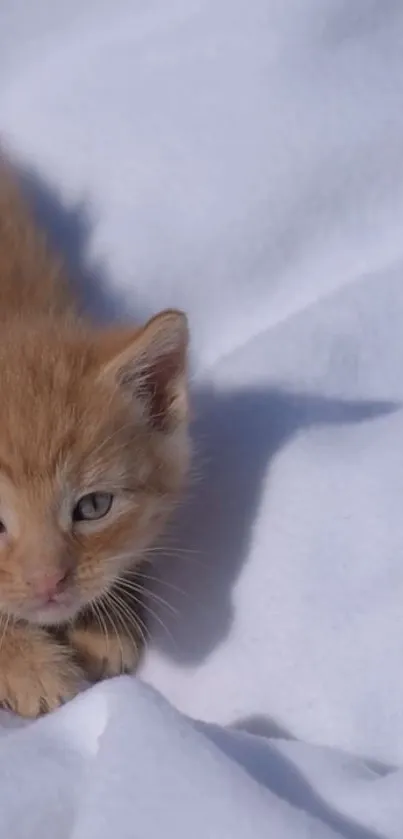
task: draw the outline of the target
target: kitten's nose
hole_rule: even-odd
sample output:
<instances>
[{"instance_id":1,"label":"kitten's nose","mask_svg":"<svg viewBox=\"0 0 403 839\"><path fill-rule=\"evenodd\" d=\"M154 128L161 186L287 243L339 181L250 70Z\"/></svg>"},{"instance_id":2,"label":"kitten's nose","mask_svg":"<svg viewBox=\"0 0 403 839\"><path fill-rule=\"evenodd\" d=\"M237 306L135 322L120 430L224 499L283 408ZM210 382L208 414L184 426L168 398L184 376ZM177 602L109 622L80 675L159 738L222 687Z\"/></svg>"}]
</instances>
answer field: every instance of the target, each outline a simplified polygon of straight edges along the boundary
<instances>
[{"instance_id":1,"label":"kitten's nose","mask_svg":"<svg viewBox=\"0 0 403 839\"><path fill-rule=\"evenodd\" d=\"M69 571L60 570L46 575L35 581L34 588L35 594L48 600L52 600L65 589L69 575Z\"/></svg>"}]
</instances>

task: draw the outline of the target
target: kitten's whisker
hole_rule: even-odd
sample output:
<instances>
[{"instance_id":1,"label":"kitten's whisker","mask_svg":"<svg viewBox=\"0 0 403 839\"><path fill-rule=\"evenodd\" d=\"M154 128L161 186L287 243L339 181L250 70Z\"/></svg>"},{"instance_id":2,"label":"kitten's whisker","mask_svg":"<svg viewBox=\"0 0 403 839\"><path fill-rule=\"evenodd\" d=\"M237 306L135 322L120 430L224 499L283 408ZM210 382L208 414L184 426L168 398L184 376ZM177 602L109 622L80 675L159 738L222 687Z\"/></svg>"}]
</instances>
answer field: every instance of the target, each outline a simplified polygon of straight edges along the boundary
<instances>
[{"instance_id":1,"label":"kitten's whisker","mask_svg":"<svg viewBox=\"0 0 403 839\"><path fill-rule=\"evenodd\" d=\"M132 643L138 657L140 652L139 641L140 641L144 648L147 643L146 635L140 621L137 621L133 615L128 610L124 608L124 605L114 593L113 596L109 595L108 601L113 610L116 617L125 635L130 641Z\"/></svg>"},{"instance_id":2,"label":"kitten's whisker","mask_svg":"<svg viewBox=\"0 0 403 839\"><path fill-rule=\"evenodd\" d=\"M5 616L5 622L2 634L0 640L0 651L3 644L7 631L10 621L11 616L10 612L7 612ZM1 617L3 620L3 615Z\"/></svg>"},{"instance_id":3,"label":"kitten's whisker","mask_svg":"<svg viewBox=\"0 0 403 839\"><path fill-rule=\"evenodd\" d=\"M149 604L144 603L141 604L146 612L158 623L169 638L174 647L176 644L173 635L159 615L149 606Z\"/></svg>"},{"instance_id":4,"label":"kitten's whisker","mask_svg":"<svg viewBox=\"0 0 403 839\"><path fill-rule=\"evenodd\" d=\"M105 603L100 599L98 603L100 609L106 617L106 620L110 620L113 629L116 635L118 642L120 650L122 666L124 659L124 652L122 643L120 635L112 616L112 615L105 611Z\"/></svg>"},{"instance_id":5,"label":"kitten's whisker","mask_svg":"<svg viewBox=\"0 0 403 839\"><path fill-rule=\"evenodd\" d=\"M135 604L137 605L146 612L161 626L164 631L168 636L173 644L175 645L175 642L171 632L169 630L162 619L144 600L139 598L133 591L131 595ZM146 633L149 634L148 628Z\"/></svg>"},{"instance_id":6,"label":"kitten's whisker","mask_svg":"<svg viewBox=\"0 0 403 839\"><path fill-rule=\"evenodd\" d=\"M149 597L159 604L169 609L176 616L178 615L178 611L167 601L162 597L156 594L155 592L147 590L132 581L124 580L118 578L117 582L117 586L121 588L125 589L129 592L135 592L145 597Z\"/></svg>"},{"instance_id":7,"label":"kitten's whisker","mask_svg":"<svg viewBox=\"0 0 403 839\"><path fill-rule=\"evenodd\" d=\"M185 596L187 593L185 590L163 579L156 576L145 574L139 569L133 572L135 577L138 577L147 581L154 582L164 586L175 592Z\"/></svg>"},{"instance_id":8,"label":"kitten's whisker","mask_svg":"<svg viewBox=\"0 0 403 839\"><path fill-rule=\"evenodd\" d=\"M138 646L136 642L136 636L139 636L145 646L147 642L145 631L146 630L145 625L141 625L140 618L131 613L126 605L116 593L109 592L109 597L112 604L114 604L117 610L114 614L121 619L120 620L125 632L133 643L138 652ZM134 629L134 636L131 630L132 626Z\"/></svg>"},{"instance_id":9,"label":"kitten's whisker","mask_svg":"<svg viewBox=\"0 0 403 839\"><path fill-rule=\"evenodd\" d=\"M106 656L109 652L110 644L108 629L105 620L99 607L99 605L95 600L91 605L91 607L100 627L101 631L105 634L106 648Z\"/></svg>"},{"instance_id":10,"label":"kitten's whisker","mask_svg":"<svg viewBox=\"0 0 403 839\"><path fill-rule=\"evenodd\" d=\"M172 611L176 612L175 608L163 597L148 589L138 583L134 580L126 577L117 577L116 584L119 588L123 588L130 592L130 591L134 591L145 597L150 597L163 606L165 606Z\"/></svg>"},{"instance_id":11,"label":"kitten's whisker","mask_svg":"<svg viewBox=\"0 0 403 839\"><path fill-rule=\"evenodd\" d=\"M120 595L116 589L111 589L108 593L109 598L125 607L125 611L128 618L130 618L130 622L137 627L137 620L147 636L148 635L148 631L146 626L138 613L131 610L129 606ZM140 600L136 600L136 605L142 605ZM144 642L146 642L146 638L142 635Z\"/></svg>"},{"instance_id":12,"label":"kitten's whisker","mask_svg":"<svg viewBox=\"0 0 403 839\"><path fill-rule=\"evenodd\" d=\"M202 552L200 551L195 551L191 552L185 549L177 549L173 548L169 549L158 546L147 548L143 551L142 557L145 562L153 562L155 558L160 559L160 557L170 559L188 561L194 564L198 567L203 567L204 565L202 558L201 560Z\"/></svg>"},{"instance_id":13,"label":"kitten's whisker","mask_svg":"<svg viewBox=\"0 0 403 839\"><path fill-rule=\"evenodd\" d=\"M152 545L144 550L147 553L154 553L167 552L188 555L200 555L202 551L195 549L185 548L179 547L172 545Z\"/></svg>"}]
</instances>

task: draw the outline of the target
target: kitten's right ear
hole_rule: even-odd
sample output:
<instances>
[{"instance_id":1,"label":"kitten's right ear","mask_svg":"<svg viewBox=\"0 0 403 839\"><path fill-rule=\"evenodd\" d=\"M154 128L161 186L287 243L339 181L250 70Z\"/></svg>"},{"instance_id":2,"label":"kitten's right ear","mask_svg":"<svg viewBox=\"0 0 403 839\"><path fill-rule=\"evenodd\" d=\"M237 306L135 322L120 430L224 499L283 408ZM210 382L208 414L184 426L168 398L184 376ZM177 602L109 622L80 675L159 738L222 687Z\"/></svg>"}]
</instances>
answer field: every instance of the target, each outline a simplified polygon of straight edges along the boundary
<instances>
[{"instance_id":1,"label":"kitten's right ear","mask_svg":"<svg viewBox=\"0 0 403 839\"><path fill-rule=\"evenodd\" d=\"M140 330L121 329L104 335L100 347L102 360L101 375L120 388L128 399L139 399L143 402L147 419L156 429L167 430L186 420L188 411L187 386L187 363L188 329L186 316L182 312L174 310L166 310L154 317Z\"/></svg>"}]
</instances>

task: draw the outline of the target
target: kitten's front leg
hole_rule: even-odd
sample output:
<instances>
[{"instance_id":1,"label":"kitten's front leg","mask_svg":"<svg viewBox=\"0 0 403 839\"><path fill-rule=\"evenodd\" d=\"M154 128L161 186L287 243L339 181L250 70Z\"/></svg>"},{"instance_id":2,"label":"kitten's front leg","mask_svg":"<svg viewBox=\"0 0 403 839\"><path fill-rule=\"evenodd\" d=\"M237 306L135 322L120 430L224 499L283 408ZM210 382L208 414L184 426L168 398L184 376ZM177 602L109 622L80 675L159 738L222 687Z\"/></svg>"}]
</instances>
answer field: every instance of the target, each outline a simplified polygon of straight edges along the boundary
<instances>
[{"instance_id":1,"label":"kitten's front leg","mask_svg":"<svg viewBox=\"0 0 403 839\"><path fill-rule=\"evenodd\" d=\"M139 662L143 644L140 634L129 631L129 626L123 626L116 618L110 618L104 613L101 621L92 614L86 614L83 618L79 619L76 624L67 630L67 640L75 652L79 662L90 679L94 681L134 672Z\"/></svg>"},{"instance_id":2,"label":"kitten's front leg","mask_svg":"<svg viewBox=\"0 0 403 839\"><path fill-rule=\"evenodd\" d=\"M24 717L35 717L54 709L77 694L83 675L68 648L60 643L41 627L21 622L10 623L5 626L4 634L0 646L0 705L9 709Z\"/></svg>"}]
</instances>

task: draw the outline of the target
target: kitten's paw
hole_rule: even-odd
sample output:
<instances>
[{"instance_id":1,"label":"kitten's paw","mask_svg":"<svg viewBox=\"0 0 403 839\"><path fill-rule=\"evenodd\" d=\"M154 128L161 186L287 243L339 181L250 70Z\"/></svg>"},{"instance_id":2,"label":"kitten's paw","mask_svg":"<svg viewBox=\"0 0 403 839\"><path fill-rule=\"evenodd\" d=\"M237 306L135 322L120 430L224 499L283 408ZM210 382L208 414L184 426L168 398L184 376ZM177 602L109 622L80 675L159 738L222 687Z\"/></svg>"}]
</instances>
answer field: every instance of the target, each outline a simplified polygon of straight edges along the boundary
<instances>
[{"instance_id":1,"label":"kitten's paw","mask_svg":"<svg viewBox=\"0 0 403 839\"><path fill-rule=\"evenodd\" d=\"M134 672L138 664L141 652L142 644L140 638L133 638L124 633L108 632L108 634L96 624L91 623L86 626L76 626L68 631L68 641L76 652L79 661L89 678L93 681L97 681L103 678L109 678L123 674Z\"/></svg>"},{"instance_id":2,"label":"kitten's paw","mask_svg":"<svg viewBox=\"0 0 403 839\"><path fill-rule=\"evenodd\" d=\"M7 708L24 717L35 718L56 708L77 694L83 675L67 650L59 644L45 631L34 627L18 625L8 631L0 650L0 705Z\"/></svg>"}]
</instances>

